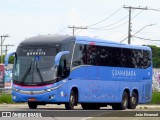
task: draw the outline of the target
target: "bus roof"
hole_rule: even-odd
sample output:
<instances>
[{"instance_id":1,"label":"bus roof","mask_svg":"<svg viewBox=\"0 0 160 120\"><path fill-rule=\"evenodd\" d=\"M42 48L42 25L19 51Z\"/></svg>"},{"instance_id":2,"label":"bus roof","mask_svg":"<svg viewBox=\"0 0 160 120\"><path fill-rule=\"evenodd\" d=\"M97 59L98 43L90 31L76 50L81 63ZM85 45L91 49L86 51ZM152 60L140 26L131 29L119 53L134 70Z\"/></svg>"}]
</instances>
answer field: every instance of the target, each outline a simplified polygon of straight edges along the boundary
<instances>
[{"instance_id":1,"label":"bus roof","mask_svg":"<svg viewBox=\"0 0 160 120\"><path fill-rule=\"evenodd\" d=\"M130 45L116 42L108 40L106 40L98 38L94 38L83 36L76 36L76 41L83 44L89 44L91 42L95 42L96 45L100 45L107 46L116 47L127 48L140 49L147 50L151 50L151 48L147 46L134 45Z\"/></svg>"},{"instance_id":2,"label":"bus roof","mask_svg":"<svg viewBox=\"0 0 160 120\"><path fill-rule=\"evenodd\" d=\"M54 47L56 43L57 44L61 44L68 41L75 40L75 37L74 36L56 35L39 35L41 36L36 36L26 39L25 40L21 42L19 46L32 47L43 46L43 47L45 46L50 47Z\"/></svg>"},{"instance_id":3,"label":"bus roof","mask_svg":"<svg viewBox=\"0 0 160 120\"><path fill-rule=\"evenodd\" d=\"M25 40L21 42L19 46L32 47L39 46L39 47L43 46L44 48L44 46L51 47L55 47L56 44L63 44L64 42L75 41L84 44L89 44L90 42L94 42L97 44L95 45L110 46L115 47L130 48L137 49L152 50L149 47L145 46L129 45L125 44L112 41L108 40L106 40L98 38L93 38L85 36L78 36L62 35L39 35L41 36L36 36L26 39Z\"/></svg>"}]
</instances>

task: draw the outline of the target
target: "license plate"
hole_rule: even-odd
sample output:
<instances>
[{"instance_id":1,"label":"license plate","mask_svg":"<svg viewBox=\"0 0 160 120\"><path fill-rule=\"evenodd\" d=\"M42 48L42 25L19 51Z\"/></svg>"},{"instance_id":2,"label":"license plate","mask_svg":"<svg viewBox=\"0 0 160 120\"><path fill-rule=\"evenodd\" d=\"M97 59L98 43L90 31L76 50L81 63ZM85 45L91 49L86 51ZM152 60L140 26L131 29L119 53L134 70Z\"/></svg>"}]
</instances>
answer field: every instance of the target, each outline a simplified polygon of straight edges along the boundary
<instances>
[{"instance_id":1,"label":"license plate","mask_svg":"<svg viewBox=\"0 0 160 120\"><path fill-rule=\"evenodd\" d=\"M35 98L29 98L28 101L33 102L38 100Z\"/></svg>"}]
</instances>

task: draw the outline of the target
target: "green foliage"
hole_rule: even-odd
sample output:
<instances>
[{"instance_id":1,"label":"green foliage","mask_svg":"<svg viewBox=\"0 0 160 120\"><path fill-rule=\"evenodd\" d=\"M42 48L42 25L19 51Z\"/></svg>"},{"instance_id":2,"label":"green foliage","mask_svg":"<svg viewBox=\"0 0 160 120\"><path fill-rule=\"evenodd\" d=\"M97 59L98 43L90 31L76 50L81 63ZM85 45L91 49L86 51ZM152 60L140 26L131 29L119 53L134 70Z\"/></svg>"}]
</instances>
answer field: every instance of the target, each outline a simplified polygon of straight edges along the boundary
<instances>
[{"instance_id":1,"label":"green foliage","mask_svg":"<svg viewBox=\"0 0 160 120\"><path fill-rule=\"evenodd\" d=\"M12 98L13 97L9 94L4 94L3 92L0 96L0 103L13 103Z\"/></svg>"},{"instance_id":2,"label":"green foliage","mask_svg":"<svg viewBox=\"0 0 160 120\"><path fill-rule=\"evenodd\" d=\"M152 50L152 56L153 64L153 68L160 68L160 47L150 45L146 45L149 46Z\"/></svg>"},{"instance_id":3,"label":"green foliage","mask_svg":"<svg viewBox=\"0 0 160 120\"><path fill-rule=\"evenodd\" d=\"M14 58L16 57L12 56L9 58L9 64L13 64L14 62ZM4 64L5 55L3 55L3 62ZM1 57L0 55L0 59L1 61Z\"/></svg>"},{"instance_id":4,"label":"green foliage","mask_svg":"<svg viewBox=\"0 0 160 120\"><path fill-rule=\"evenodd\" d=\"M154 104L160 104L160 92L156 91L155 90L152 94L152 98L151 103Z\"/></svg>"},{"instance_id":5,"label":"green foliage","mask_svg":"<svg viewBox=\"0 0 160 120\"><path fill-rule=\"evenodd\" d=\"M9 63L12 64L14 63L14 58L16 57L12 56L9 58Z\"/></svg>"}]
</instances>

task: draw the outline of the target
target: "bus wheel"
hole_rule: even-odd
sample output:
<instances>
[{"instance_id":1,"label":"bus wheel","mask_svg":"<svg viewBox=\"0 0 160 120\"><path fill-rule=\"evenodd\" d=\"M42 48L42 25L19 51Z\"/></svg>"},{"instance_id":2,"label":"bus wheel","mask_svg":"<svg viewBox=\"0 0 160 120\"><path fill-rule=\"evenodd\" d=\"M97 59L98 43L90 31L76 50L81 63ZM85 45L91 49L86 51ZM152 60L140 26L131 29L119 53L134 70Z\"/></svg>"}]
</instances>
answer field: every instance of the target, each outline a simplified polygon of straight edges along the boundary
<instances>
[{"instance_id":1,"label":"bus wheel","mask_svg":"<svg viewBox=\"0 0 160 120\"><path fill-rule=\"evenodd\" d=\"M128 106L128 93L124 91L122 96L122 100L121 103L117 103L112 105L112 108L115 110L125 110Z\"/></svg>"},{"instance_id":2,"label":"bus wheel","mask_svg":"<svg viewBox=\"0 0 160 120\"><path fill-rule=\"evenodd\" d=\"M138 96L136 92L132 92L132 96L130 98L128 108L131 109L135 109L138 103Z\"/></svg>"},{"instance_id":3,"label":"bus wheel","mask_svg":"<svg viewBox=\"0 0 160 120\"><path fill-rule=\"evenodd\" d=\"M30 109L36 109L37 107L37 103L33 102L28 102L28 105Z\"/></svg>"},{"instance_id":4,"label":"bus wheel","mask_svg":"<svg viewBox=\"0 0 160 120\"><path fill-rule=\"evenodd\" d=\"M65 108L69 110L72 110L73 109L75 104L76 104L76 99L77 97L74 91L72 90L70 95L69 102L65 103Z\"/></svg>"}]
</instances>

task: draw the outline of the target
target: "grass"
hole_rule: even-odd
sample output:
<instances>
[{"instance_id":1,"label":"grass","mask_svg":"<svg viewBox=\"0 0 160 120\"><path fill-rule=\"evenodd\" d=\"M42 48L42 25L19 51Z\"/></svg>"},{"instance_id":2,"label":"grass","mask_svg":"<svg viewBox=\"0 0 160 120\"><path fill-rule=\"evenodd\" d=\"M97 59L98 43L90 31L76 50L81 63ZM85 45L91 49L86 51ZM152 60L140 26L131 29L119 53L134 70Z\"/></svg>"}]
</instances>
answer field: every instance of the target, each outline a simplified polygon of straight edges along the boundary
<instances>
[{"instance_id":1,"label":"grass","mask_svg":"<svg viewBox=\"0 0 160 120\"><path fill-rule=\"evenodd\" d=\"M0 103L13 103L12 98L13 97L9 94L4 94L3 92L0 96Z\"/></svg>"},{"instance_id":2,"label":"grass","mask_svg":"<svg viewBox=\"0 0 160 120\"><path fill-rule=\"evenodd\" d=\"M152 93L152 97L151 104L160 104L160 92L156 91L153 91Z\"/></svg>"}]
</instances>

